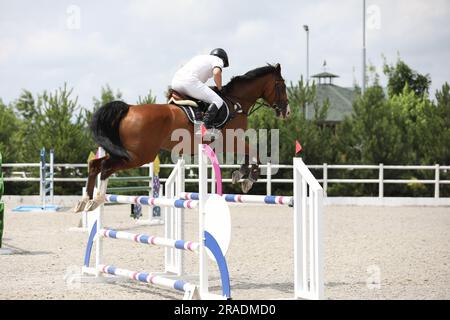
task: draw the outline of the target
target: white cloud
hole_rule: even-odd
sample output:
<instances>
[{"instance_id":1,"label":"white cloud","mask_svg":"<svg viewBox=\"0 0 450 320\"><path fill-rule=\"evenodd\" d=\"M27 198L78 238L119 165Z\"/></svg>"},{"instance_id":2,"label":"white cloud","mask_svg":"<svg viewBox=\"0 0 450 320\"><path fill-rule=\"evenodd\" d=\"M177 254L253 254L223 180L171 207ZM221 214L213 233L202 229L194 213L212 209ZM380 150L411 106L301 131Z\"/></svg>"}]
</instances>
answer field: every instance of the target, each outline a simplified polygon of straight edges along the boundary
<instances>
[{"instance_id":1,"label":"white cloud","mask_svg":"<svg viewBox=\"0 0 450 320\"><path fill-rule=\"evenodd\" d=\"M132 103L151 88L163 102L163 95L175 70L193 55L207 52L215 47L223 47L229 51L231 66L225 73L225 80L266 63L281 62L285 79L296 81L305 70L306 40L302 25L310 25L310 73L321 72L323 60L327 60L330 71L342 76L335 82L344 86L352 86L354 74L359 81L361 72L361 0L323 0L317 1L295 0L246 2L238 0L221 1L215 0L134 0L126 2L114 0L87 1L80 0L75 3L80 9L81 29L69 31L66 25L68 3L44 0L40 2L3 2L0 7L0 97L7 102L17 98L22 87L37 92L60 86L66 81L73 86L85 106L90 107L94 95L98 96L101 86L107 83L124 92L125 99ZM368 31L368 59L379 67L382 63L380 54L385 54L392 63L396 60L398 51L410 66L422 73L430 73L436 87L449 78L450 34L450 2L446 0L425 1L421 0L368 0L368 5L379 5L381 14L381 29Z\"/></svg>"}]
</instances>

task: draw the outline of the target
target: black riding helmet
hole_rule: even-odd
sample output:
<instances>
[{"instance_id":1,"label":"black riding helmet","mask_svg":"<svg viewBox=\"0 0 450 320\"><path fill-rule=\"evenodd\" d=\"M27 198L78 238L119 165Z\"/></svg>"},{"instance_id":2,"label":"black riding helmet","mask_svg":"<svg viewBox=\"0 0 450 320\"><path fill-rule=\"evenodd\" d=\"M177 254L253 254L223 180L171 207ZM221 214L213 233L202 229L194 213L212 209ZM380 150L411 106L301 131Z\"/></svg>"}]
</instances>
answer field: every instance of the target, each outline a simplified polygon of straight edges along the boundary
<instances>
[{"instance_id":1,"label":"black riding helmet","mask_svg":"<svg viewBox=\"0 0 450 320\"><path fill-rule=\"evenodd\" d=\"M224 68L228 67L229 65L228 55L227 54L225 50L221 48L217 48L213 50L212 50L210 54L211 55L216 56L222 59L224 63Z\"/></svg>"}]
</instances>

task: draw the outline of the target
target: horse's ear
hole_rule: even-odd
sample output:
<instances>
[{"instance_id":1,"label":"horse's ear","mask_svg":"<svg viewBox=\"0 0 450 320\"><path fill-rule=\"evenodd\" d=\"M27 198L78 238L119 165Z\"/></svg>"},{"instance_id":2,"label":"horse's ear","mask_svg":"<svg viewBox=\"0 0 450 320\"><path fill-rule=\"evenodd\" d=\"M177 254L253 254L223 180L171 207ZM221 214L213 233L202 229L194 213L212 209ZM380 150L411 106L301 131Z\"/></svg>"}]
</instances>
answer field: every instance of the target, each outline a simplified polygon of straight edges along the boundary
<instances>
[{"instance_id":1,"label":"horse's ear","mask_svg":"<svg viewBox=\"0 0 450 320\"><path fill-rule=\"evenodd\" d=\"M277 72L281 72L281 66L278 62L275 66L275 67L277 71Z\"/></svg>"}]
</instances>

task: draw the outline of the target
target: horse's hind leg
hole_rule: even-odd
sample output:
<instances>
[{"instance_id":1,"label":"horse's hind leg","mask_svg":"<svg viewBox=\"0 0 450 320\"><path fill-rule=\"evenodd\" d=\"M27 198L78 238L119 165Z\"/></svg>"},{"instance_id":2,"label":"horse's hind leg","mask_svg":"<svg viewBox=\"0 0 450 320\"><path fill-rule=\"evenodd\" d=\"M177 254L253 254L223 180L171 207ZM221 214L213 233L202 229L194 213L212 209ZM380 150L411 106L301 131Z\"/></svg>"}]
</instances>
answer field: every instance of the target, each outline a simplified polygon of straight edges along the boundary
<instances>
[{"instance_id":1,"label":"horse's hind leg","mask_svg":"<svg viewBox=\"0 0 450 320\"><path fill-rule=\"evenodd\" d=\"M95 185L95 181L97 176L101 171L101 163L108 157L101 157L103 158L94 159L89 162L88 173L88 178L85 191L82 196L82 198L77 204L74 209L75 213L84 211L86 206L87 202L93 198L93 193Z\"/></svg>"},{"instance_id":2,"label":"horse's hind leg","mask_svg":"<svg viewBox=\"0 0 450 320\"><path fill-rule=\"evenodd\" d=\"M259 160L256 154L256 158L252 157L251 166L249 158L250 150L248 143L245 143L245 159L244 164L241 165L240 169L233 172L232 175L232 183L235 184L239 182L242 178L241 185L241 189L244 193L248 193L254 184L258 179L260 175Z\"/></svg>"},{"instance_id":3,"label":"horse's hind leg","mask_svg":"<svg viewBox=\"0 0 450 320\"><path fill-rule=\"evenodd\" d=\"M232 172L232 184L236 184L237 183L243 178L249 175L250 171L249 166L249 147L248 143L245 143L244 163L241 165L239 170L236 170ZM236 147L238 143L241 143L236 139L234 144ZM235 150L236 155L237 154L237 150Z\"/></svg>"},{"instance_id":4,"label":"horse's hind leg","mask_svg":"<svg viewBox=\"0 0 450 320\"><path fill-rule=\"evenodd\" d=\"M107 189L108 179L112 174L120 170L124 170L130 168L137 167L133 163L127 162L123 160L114 158L109 158L101 163L101 168L100 185L94 198L88 201L86 205L86 211L92 211L105 202L105 197Z\"/></svg>"},{"instance_id":5,"label":"horse's hind leg","mask_svg":"<svg viewBox=\"0 0 450 320\"><path fill-rule=\"evenodd\" d=\"M241 188L244 193L248 193L252 187L253 185L258 179L260 175L260 169L259 164L252 164L250 169L249 170L248 178L241 182Z\"/></svg>"},{"instance_id":6,"label":"horse's hind leg","mask_svg":"<svg viewBox=\"0 0 450 320\"><path fill-rule=\"evenodd\" d=\"M238 183L242 178L241 185L241 189L244 193L248 193L252 187L253 185L258 179L260 175L260 169L259 164L251 164L251 166L246 162L246 163L241 165L240 169L233 172L232 175L232 182L233 184Z\"/></svg>"},{"instance_id":7,"label":"horse's hind leg","mask_svg":"<svg viewBox=\"0 0 450 320\"><path fill-rule=\"evenodd\" d=\"M244 176L248 175L250 171L248 162L246 161L247 162L241 165L239 170L236 170L232 172L232 184L235 184L239 182Z\"/></svg>"}]
</instances>

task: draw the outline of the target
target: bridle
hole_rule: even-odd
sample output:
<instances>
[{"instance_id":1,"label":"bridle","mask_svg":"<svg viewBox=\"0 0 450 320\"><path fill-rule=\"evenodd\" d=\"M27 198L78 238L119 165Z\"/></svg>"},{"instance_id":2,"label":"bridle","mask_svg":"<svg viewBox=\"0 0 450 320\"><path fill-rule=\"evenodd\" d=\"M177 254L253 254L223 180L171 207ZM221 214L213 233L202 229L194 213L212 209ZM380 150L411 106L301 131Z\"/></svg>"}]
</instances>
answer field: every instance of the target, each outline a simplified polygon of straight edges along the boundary
<instances>
[{"instance_id":1,"label":"bridle","mask_svg":"<svg viewBox=\"0 0 450 320\"><path fill-rule=\"evenodd\" d=\"M282 104L281 98L282 94L283 86L285 86L285 82L284 79L280 78L280 79L275 80L275 85L273 90L275 93L274 103L271 106L272 109L274 109L277 115L278 116L283 110L284 109L279 106Z\"/></svg>"},{"instance_id":2,"label":"bridle","mask_svg":"<svg viewBox=\"0 0 450 320\"><path fill-rule=\"evenodd\" d=\"M284 79L280 78L275 80L275 84L269 96L275 95L273 102L275 102L271 105L264 101L262 102L258 102L252 105L250 109L246 113L242 108L238 113L242 114L248 117L262 107L269 107L275 111L278 116L284 110L280 106L282 103L281 98L283 90L285 83ZM244 99L236 96L230 95L225 96L231 101L234 106L241 106L235 99L246 101L252 103L253 101Z\"/></svg>"}]
</instances>

